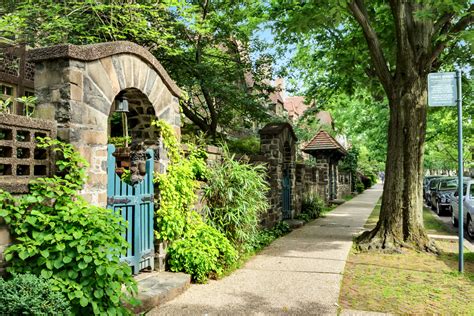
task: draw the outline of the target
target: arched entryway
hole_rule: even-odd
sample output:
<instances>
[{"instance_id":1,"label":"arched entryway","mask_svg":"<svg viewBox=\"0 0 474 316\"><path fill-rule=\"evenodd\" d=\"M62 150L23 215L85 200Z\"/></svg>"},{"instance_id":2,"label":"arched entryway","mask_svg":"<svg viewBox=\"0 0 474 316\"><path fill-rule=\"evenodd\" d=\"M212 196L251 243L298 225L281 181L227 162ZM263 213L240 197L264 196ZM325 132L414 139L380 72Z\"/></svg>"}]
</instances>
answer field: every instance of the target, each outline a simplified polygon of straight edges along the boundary
<instances>
[{"instance_id":1,"label":"arched entryway","mask_svg":"<svg viewBox=\"0 0 474 316\"><path fill-rule=\"evenodd\" d=\"M179 101L182 93L153 55L142 47L130 42L112 42L85 46L65 45L29 50L29 59L36 65L35 82L35 93L39 100L35 112L37 117L57 121L58 137L73 144L90 164L89 173L89 181L83 191L84 197L94 204L104 206L107 202L107 146L109 139L109 119L116 96L124 90L134 108L127 120L136 139L146 139L156 136L149 126L147 121L153 109L155 118L163 119L174 126L179 135L180 122Z\"/></svg>"}]
</instances>

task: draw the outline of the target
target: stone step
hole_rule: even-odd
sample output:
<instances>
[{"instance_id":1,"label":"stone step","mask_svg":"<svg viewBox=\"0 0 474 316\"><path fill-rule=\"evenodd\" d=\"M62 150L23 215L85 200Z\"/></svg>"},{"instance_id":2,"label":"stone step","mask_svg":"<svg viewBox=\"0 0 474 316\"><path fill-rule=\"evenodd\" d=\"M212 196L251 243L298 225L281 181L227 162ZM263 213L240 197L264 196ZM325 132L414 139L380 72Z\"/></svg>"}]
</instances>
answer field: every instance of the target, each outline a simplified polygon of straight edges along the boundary
<instances>
[{"instance_id":1,"label":"stone step","mask_svg":"<svg viewBox=\"0 0 474 316\"><path fill-rule=\"evenodd\" d=\"M328 203L330 204L341 205L345 203L346 201L342 199L332 199L334 200L329 200Z\"/></svg>"},{"instance_id":2,"label":"stone step","mask_svg":"<svg viewBox=\"0 0 474 316\"><path fill-rule=\"evenodd\" d=\"M293 219L288 219L283 221L283 222L287 223L292 230L304 226L305 222L303 220Z\"/></svg>"},{"instance_id":3,"label":"stone step","mask_svg":"<svg viewBox=\"0 0 474 316\"><path fill-rule=\"evenodd\" d=\"M138 314L146 312L157 306L161 305L168 301L169 301L183 293L190 285L191 279L190 275L182 273L162 272L151 272L149 273L142 273L135 277L138 284L138 298L141 302L140 306L133 308L133 311Z\"/></svg>"}]
</instances>

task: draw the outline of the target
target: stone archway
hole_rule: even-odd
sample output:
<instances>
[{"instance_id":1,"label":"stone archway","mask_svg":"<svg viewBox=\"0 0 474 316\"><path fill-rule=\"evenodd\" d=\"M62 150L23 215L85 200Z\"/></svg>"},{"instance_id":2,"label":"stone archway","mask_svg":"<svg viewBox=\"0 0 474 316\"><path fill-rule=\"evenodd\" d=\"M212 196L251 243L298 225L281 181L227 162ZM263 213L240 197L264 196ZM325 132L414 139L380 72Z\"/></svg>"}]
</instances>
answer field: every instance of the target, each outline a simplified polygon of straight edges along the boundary
<instances>
[{"instance_id":1,"label":"stone archway","mask_svg":"<svg viewBox=\"0 0 474 316\"><path fill-rule=\"evenodd\" d=\"M153 55L141 46L128 42L113 42L85 46L63 45L31 50L28 58L36 64L35 81L35 93L38 99L35 113L37 117L57 121L58 138L73 144L90 164L89 175L89 182L84 189L83 195L91 202L105 207L107 196L106 192L107 180L106 172L107 166L108 118L116 96L124 90L144 96L144 108L151 105L157 118L163 119L175 127L178 135L180 126L179 99L183 94ZM145 123L141 121L137 125Z\"/></svg>"}]
</instances>

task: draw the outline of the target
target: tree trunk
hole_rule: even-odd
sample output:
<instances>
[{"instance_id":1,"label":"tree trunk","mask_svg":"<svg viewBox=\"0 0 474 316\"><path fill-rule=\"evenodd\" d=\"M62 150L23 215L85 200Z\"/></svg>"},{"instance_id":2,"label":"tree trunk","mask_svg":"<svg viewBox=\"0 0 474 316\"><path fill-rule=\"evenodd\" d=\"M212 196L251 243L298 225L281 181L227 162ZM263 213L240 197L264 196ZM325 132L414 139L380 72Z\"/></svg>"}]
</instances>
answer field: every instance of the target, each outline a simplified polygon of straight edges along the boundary
<instances>
[{"instance_id":1,"label":"tree trunk","mask_svg":"<svg viewBox=\"0 0 474 316\"><path fill-rule=\"evenodd\" d=\"M422 189L423 171L423 151L426 126L426 87L427 81L425 76L416 76L410 80L405 78L405 82L397 82L389 102L390 110L390 117L388 135L388 145L385 176L384 191L379 221L374 229L363 233L357 240L360 249L367 250L399 251L403 247L407 247L425 251L436 251L436 249L424 231L422 215L423 209Z\"/></svg>"}]
</instances>

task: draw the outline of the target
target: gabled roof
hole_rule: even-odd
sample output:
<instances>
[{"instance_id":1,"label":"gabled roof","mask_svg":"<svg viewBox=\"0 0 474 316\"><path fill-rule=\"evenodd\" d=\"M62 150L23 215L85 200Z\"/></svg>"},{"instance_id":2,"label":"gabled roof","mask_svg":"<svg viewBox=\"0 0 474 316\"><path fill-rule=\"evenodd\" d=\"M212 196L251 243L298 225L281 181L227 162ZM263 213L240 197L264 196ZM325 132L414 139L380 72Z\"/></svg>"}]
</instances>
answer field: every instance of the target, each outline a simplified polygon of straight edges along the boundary
<instances>
[{"instance_id":1,"label":"gabled roof","mask_svg":"<svg viewBox=\"0 0 474 316\"><path fill-rule=\"evenodd\" d=\"M326 111L320 111L316 114L316 118L318 118L320 123L324 125L328 125L329 126L334 127L332 116L331 116L330 112Z\"/></svg>"},{"instance_id":2,"label":"gabled roof","mask_svg":"<svg viewBox=\"0 0 474 316\"><path fill-rule=\"evenodd\" d=\"M288 112L290 116L294 116L299 117L307 110L308 106L304 103L305 97L303 96L289 96L285 98L284 106L285 108Z\"/></svg>"},{"instance_id":3,"label":"gabled roof","mask_svg":"<svg viewBox=\"0 0 474 316\"><path fill-rule=\"evenodd\" d=\"M333 151L338 152L343 155L346 155L347 153L346 149L334 138L327 132L321 129L313 138L303 149L303 151L308 153L327 152Z\"/></svg>"}]
</instances>

